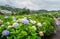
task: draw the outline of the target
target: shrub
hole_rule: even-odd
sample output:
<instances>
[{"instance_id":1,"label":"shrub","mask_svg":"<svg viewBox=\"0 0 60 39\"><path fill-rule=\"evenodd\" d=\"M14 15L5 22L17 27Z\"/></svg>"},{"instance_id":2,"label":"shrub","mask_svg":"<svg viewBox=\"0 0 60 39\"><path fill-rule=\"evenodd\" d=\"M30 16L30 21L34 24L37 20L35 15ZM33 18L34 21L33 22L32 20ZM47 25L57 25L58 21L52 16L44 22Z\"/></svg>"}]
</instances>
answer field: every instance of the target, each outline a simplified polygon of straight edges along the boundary
<instances>
[{"instance_id":1,"label":"shrub","mask_svg":"<svg viewBox=\"0 0 60 39\"><path fill-rule=\"evenodd\" d=\"M50 15L45 16L47 15L36 14L38 15L26 15L22 16L24 15L18 16L14 16L16 18L15 21L13 20L12 19L13 16L9 16L6 18L4 16L0 16L0 18L3 22L0 26L0 39L5 39L3 38L8 39L41 39L42 36L47 35L49 36L54 30L53 23L52 25L53 20L54 19L48 16ZM2 35L5 33L6 35ZM6 31L7 32L4 31L5 29ZM20 20L19 21L19 19L20 19ZM26 20L23 20L24 19ZM30 21L31 20L33 21ZM32 22L34 23L31 23ZM6 34L6 33L7 33L8 34Z\"/></svg>"}]
</instances>

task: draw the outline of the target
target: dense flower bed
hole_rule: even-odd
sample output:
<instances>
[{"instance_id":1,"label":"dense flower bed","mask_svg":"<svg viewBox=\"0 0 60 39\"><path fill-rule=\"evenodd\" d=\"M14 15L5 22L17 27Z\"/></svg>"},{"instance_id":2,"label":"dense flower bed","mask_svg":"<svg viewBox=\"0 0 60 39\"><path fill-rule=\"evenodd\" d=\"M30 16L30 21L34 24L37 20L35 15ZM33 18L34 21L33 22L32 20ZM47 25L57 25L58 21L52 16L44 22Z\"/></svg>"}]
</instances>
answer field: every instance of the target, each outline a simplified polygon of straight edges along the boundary
<instances>
[{"instance_id":1,"label":"dense flower bed","mask_svg":"<svg viewBox=\"0 0 60 39\"><path fill-rule=\"evenodd\" d=\"M52 18L48 15L43 15L37 14L39 15L35 14L33 15L27 15L13 16L0 16L0 39L5 39L3 38L8 39L41 39L41 37L46 35L49 36L52 32L53 34L54 29L53 24L53 18Z\"/></svg>"}]
</instances>

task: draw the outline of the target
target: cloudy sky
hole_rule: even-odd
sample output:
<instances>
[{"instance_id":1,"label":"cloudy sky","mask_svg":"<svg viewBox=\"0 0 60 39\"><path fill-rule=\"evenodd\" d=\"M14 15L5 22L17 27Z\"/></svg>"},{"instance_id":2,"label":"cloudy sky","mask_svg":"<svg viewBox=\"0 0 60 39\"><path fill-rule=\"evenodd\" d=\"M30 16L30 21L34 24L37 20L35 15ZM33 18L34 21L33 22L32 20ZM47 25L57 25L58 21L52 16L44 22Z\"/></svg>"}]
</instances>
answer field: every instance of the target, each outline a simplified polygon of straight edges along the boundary
<instances>
[{"instance_id":1,"label":"cloudy sky","mask_svg":"<svg viewBox=\"0 0 60 39\"><path fill-rule=\"evenodd\" d=\"M24 8L24 7L28 8L32 10L44 9L49 10L60 10L60 0L0 0L0 5L8 5L13 7Z\"/></svg>"}]
</instances>

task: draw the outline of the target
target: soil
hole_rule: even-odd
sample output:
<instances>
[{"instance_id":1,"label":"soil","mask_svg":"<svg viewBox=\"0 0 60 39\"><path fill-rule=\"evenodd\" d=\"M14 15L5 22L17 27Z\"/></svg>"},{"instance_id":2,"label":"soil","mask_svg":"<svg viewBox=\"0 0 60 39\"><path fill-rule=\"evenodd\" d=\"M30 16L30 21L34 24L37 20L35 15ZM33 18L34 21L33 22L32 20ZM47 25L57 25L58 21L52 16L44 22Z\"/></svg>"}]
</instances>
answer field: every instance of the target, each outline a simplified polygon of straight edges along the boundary
<instances>
[{"instance_id":1,"label":"soil","mask_svg":"<svg viewBox=\"0 0 60 39\"><path fill-rule=\"evenodd\" d=\"M60 26L57 26L56 29L56 34L51 37L51 39L60 39Z\"/></svg>"}]
</instances>

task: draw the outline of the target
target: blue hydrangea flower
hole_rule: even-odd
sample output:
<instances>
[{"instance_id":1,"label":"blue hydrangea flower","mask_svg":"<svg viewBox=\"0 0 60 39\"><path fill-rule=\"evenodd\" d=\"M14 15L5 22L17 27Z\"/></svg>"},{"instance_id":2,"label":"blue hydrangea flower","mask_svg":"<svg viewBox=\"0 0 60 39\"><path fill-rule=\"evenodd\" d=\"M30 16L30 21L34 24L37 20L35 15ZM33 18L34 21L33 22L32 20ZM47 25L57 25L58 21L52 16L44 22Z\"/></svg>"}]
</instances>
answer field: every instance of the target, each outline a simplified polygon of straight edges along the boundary
<instances>
[{"instance_id":1,"label":"blue hydrangea flower","mask_svg":"<svg viewBox=\"0 0 60 39\"><path fill-rule=\"evenodd\" d=\"M19 24L18 23L15 23L12 25L15 29Z\"/></svg>"},{"instance_id":2,"label":"blue hydrangea flower","mask_svg":"<svg viewBox=\"0 0 60 39\"><path fill-rule=\"evenodd\" d=\"M13 16L12 19L13 21L17 19Z\"/></svg>"},{"instance_id":3,"label":"blue hydrangea flower","mask_svg":"<svg viewBox=\"0 0 60 39\"><path fill-rule=\"evenodd\" d=\"M26 19L28 18L23 18L22 21L22 23L27 24L30 22Z\"/></svg>"},{"instance_id":4,"label":"blue hydrangea flower","mask_svg":"<svg viewBox=\"0 0 60 39\"><path fill-rule=\"evenodd\" d=\"M6 30L5 29L2 33L3 36L6 36L10 34L10 32Z\"/></svg>"}]
</instances>

